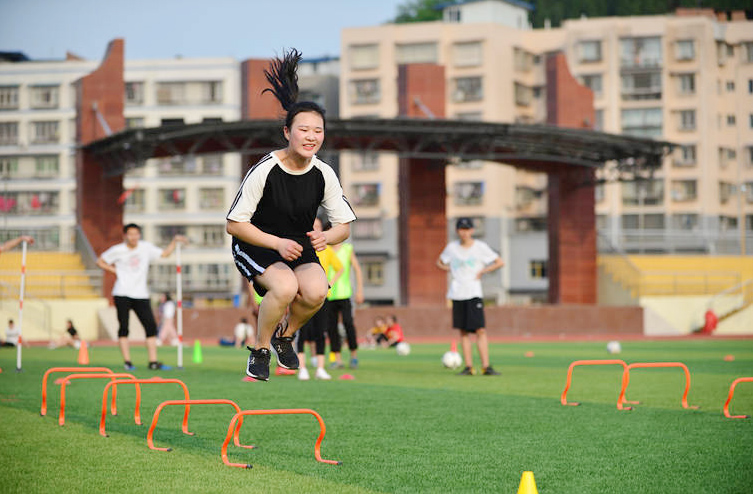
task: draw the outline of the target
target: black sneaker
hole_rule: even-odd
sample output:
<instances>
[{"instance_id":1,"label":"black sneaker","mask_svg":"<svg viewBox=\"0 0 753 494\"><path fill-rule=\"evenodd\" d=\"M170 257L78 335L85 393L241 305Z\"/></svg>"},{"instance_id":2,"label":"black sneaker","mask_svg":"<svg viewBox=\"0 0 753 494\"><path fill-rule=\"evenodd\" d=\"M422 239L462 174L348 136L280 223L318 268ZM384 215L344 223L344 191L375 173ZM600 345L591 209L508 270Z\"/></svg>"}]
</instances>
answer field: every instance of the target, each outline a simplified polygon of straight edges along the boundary
<instances>
[{"instance_id":1,"label":"black sneaker","mask_svg":"<svg viewBox=\"0 0 753 494\"><path fill-rule=\"evenodd\" d=\"M276 353L279 366L285 369L294 370L299 369L299 360L296 352L292 344L294 337L290 336L288 337L280 336L287 327L287 324L279 323L271 339L271 348Z\"/></svg>"},{"instance_id":2,"label":"black sneaker","mask_svg":"<svg viewBox=\"0 0 753 494\"><path fill-rule=\"evenodd\" d=\"M127 371L132 371L136 370L136 368L130 361L126 361L125 363L124 361L124 369Z\"/></svg>"},{"instance_id":3,"label":"black sneaker","mask_svg":"<svg viewBox=\"0 0 753 494\"><path fill-rule=\"evenodd\" d=\"M171 370L172 368L160 362L150 362L148 366L149 371L150 370Z\"/></svg>"},{"instance_id":4,"label":"black sneaker","mask_svg":"<svg viewBox=\"0 0 753 494\"><path fill-rule=\"evenodd\" d=\"M458 375L462 376L467 375L475 375L475 372L473 368L471 367L465 367L462 371L457 374Z\"/></svg>"},{"instance_id":5,"label":"black sneaker","mask_svg":"<svg viewBox=\"0 0 753 494\"><path fill-rule=\"evenodd\" d=\"M270 353L269 349L261 348L257 350L250 347L246 348L251 351L248 358L246 374L250 377L259 380L268 381L269 376Z\"/></svg>"},{"instance_id":6,"label":"black sneaker","mask_svg":"<svg viewBox=\"0 0 753 494\"><path fill-rule=\"evenodd\" d=\"M493 369L491 365L483 369L482 374L483 375L492 376L496 376L501 375L501 373Z\"/></svg>"}]
</instances>

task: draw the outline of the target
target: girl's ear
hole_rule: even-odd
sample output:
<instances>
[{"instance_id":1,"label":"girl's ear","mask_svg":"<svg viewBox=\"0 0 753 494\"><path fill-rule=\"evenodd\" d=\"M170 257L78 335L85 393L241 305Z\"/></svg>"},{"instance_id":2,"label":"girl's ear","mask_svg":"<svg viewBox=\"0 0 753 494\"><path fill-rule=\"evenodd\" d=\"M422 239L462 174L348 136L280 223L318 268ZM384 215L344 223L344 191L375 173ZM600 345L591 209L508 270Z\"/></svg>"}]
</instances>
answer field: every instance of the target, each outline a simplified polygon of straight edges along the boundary
<instances>
[{"instance_id":1,"label":"girl's ear","mask_svg":"<svg viewBox=\"0 0 753 494\"><path fill-rule=\"evenodd\" d=\"M289 141L290 139L290 134L289 130L287 126L283 126L283 131L285 139Z\"/></svg>"}]
</instances>

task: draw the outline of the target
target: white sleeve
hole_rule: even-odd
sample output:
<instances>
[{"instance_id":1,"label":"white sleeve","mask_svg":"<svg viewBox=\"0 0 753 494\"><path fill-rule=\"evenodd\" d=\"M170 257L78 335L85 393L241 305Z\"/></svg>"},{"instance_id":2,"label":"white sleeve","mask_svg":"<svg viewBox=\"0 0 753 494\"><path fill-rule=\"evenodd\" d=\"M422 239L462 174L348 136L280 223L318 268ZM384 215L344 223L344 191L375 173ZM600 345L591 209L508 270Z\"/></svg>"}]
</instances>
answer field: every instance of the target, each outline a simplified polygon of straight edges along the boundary
<instances>
[{"instance_id":1,"label":"white sleeve","mask_svg":"<svg viewBox=\"0 0 753 494\"><path fill-rule=\"evenodd\" d=\"M449 265L452 259L451 247L452 243L449 243L444 249L440 255L440 261L445 264Z\"/></svg>"},{"instance_id":2,"label":"white sleeve","mask_svg":"<svg viewBox=\"0 0 753 494\"><path fill-rule=\"evenodd\" d=\"M120 244L115 244L117 245L112 246L102 253L100 256L107 264L113 264L117 259L117 249Z\"/></svg>"},{"instance_id":3,"label":"white sleeve","mask_svg":"<svg viewBox=\"0 0 753 494\"><path fill-rule=\"evenodd\" d=\"M489 245L484 242L480 242L481 249L480 250L481 257L484 264L489 264L496 260L499 256Z\"/></svg>"},{"instance_id":4,"label":"white sleeve","mask_svg":"<svg viewBox=\"0 0 753 494\"><path fill-rule=\"evenodd\" d=\"M271 159L266 162L257 164L248 171L241 184L226 219L238 222L249 222L255 212L259 202L262 197L267 177L271 169L276 163Z\"/></svg>"},{"instance_id":5,"label":"white sleeve","mask_svg":"<svg viewBox=\"0 0 753 494\"><path fill-rule=\"evenodd\" d=\"M147 245L147 250L150 261L161 257L163 252L163 249L155 245L150 242L145 242Z\"/></svg>"},{"instance_id":6,"label":"white sleeve","mask_svg":"<svg viewBox=\"0 0 753 494\"><path fill-rule=\"evenodd\" d=\"M342 188L334 171L329 165L324 164L321 168L325 181L324 196L321 204L325 211L330 222L334 225L348 223L353 221L357 218L350 205L344 195Z\"/></svg>"}]
</instances>

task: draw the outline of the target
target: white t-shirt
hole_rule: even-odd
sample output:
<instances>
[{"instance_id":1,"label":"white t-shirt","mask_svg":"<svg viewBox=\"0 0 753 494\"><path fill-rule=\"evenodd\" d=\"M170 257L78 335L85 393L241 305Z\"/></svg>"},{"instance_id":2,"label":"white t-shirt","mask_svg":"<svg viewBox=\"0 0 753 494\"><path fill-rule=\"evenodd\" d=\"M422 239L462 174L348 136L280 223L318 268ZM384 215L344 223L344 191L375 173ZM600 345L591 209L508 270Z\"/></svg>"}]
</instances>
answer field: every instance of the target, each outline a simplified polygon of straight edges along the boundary
<instances>
[{"instance_id":1,"label":"white t-shirt","mask_svg":"<svg viewBox=\"0 0 753 494\"><path fill-rule=\"evenodd\" d=\"M149 299L149 292L147 285L147 278L150 261L161 257L163 250L149 242L140 240L135 248L130 249L125 242L112 246L100 256L104 261L115 266L117 273L117 279L112 292L112 296L121 296L136 299Z\"/></svg>"},{"instance_id":2,"label":"white t-shirt","mask_svg":"<svg viewBox=\"0 0 753 494\"><path fill-rule=\"evenodd\" d=\"M480 240L476 240L467 248L462 247L458 239L449 243L440 255L440 261L450 266L451 280L447 294L447 298L451 300L467 300L478 297L482 297L482 283L476 276L484 267L497 259L499 255L495 252L484 242Z\"/></svg>"},{"instance_id":3,"label":"white t-shirt","mask_svg":"<svg viewBox=\"0 0 753 494\"><path fill-rule=\"evenodd\" d=\"M253 336L253 328L250 324L246 323L239 322L234 329L234 335L236 340L244 340L248 337Z\"/></svg>"},{"instance_id":4,"label":"white t-shirt","mask_svg":"<svg viewBox=\"0 0 753 494\"><path fill-rule=\"evenodd\" d=\"M174 318L176 311L176 305L174 301L170 300L164 303L162 307L162 317L165 319L170 319Z\"/></svg>"},{"instance_id":5,"label":"white t-shirt","mask_svg":"<svg viewBox=\"0 0 753 494\"><path fill-rule=\"evenodd\" d=\"M12 328L9 326L6 330L6 342L10 344L17 345L19 340L20 333L20 329L16 326Z\"/></svg>"}]
</instances>

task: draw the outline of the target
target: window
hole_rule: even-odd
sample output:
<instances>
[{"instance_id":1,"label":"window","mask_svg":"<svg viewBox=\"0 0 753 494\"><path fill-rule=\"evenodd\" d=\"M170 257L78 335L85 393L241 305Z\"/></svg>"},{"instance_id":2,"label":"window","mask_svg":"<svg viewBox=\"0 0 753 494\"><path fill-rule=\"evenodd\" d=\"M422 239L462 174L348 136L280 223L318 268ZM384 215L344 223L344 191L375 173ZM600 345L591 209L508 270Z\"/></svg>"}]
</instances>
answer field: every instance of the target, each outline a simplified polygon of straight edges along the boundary
<instances>
[{"instance_id":1,"label":"window","mask_svg":"<svg viewBox=\"0 0 753 494\"><path fill-rule=\"evenodd\" d=\"M687 202L697 200L697 180L673 180L671 183L671 197L674 202Z\"/></svg>"},{"instance_id":2,"label":"window","mask_svg":"<svg viewBox=\"0 0 753 494\"><path fill-rule=\"evenodd\" d=\"M688 167L696 165L696 145L692 144L687 145L683 145L679 146L678 151L679 157L674 160L673 165L679 167Z\"/></svg>"},{"instance_id":3,"label":"window","mask_svg":"<svg viewBox=\"0 0 753 494\"><path fill-rule=\"evenodd\" d=\"M373 69L379 67L379 52L377 44L369 44L365 45L352 45L349 47L350 65L351 70L356 70Z\"/></svg>"},{"instance_id":4,"label":"window","mask_svg":"<svg viewBox=\"0 0 753 494\"><path fill-rule=\"evenodd\" d=\"M598 109L596 110L595 111L595 119L593 129L599 131L604 131L604 111L606 111L602 109Z\"/></svg>"},{"instance_id":5,"label":"window","mask_svg":"<svg viewBox=\"0 0 753 494\"><path fill-rule=\"evenodd\" d=\"M460 78L455 78L453 82L454 90L453 88L452 100L455 102L461 102L478 101L483 99L483 92L482 77L462 77Z\"/></svg>"},{"instance_id":6,"label":"window","mask_svg":"<svg viewBox=\"0 0 753 494\"><path fill-rule=\"evenodd\" d=\"M643 38L628 38L620 40L621 58L621 67L626 68L656 68L661 67L662 61L662 50L661 39L658 37L647 37Z\"/></svg>"},{"instance_id":7,"label":"window","mask_svg":"<svg viewBox=\"0 0 753 494\"><path fill-rule=\"evenodd\" d=\"M732 162L736 160L736 150L731 148L720 147L718 148L719 162L720 168L724 169Z\"/></svg>"},{"instance_id":8,"label":"window","mask_svg":"<svg viewBox=\"0 0 753 494\"><path fill-rule=\"evenodd\" d=\"M480 66L483 62L483 58L482 43L478 41L474 42L463 42L453 44L452 52L453 54L453 62L456 67Z\"/></svg>"},{"instance_id":9,"label":"window","mask_svg":"<svg viewBox=\"0 0 753 494\"><path fill-rule=\"evenodd\" d=\"M517 47L513 49L514 61L514 65L515 71L520 72L529 72L534 64L534 55L531 53Z\"/></svg>"},{"instance_id":10,"label":"window","mask_svg":"<svg viewBox=\"0 0 753 494\"><path fill-rule=\"evenodd\" d=\"M536 201L542 198L544 191L536 189L532 187L523 185L519 185L515 187L515 205L518 210L527 208L533 204Z\"/></svg>"},{"instance_id":11,"label":"window","mask_svg":"<svg viewBox=\"0 0 753 494\"><path fill-rule=\"evenodd\" d=\"M186 192L184 188L171 188L169 189L162 189L158 190L159 198L158 208L162 209L169 210L180 210L185 209L186 199L185 200Z\"/></svg>"},{"instance_id":12,"label":"window","mask_svg":"<svg viewBox=\"0 0 753 494\"><path fill-rule=\"evenodd\" d=\"M450 23L460 23L462 19L462 11L460 7L454 6L450 6L445 8L444 13L444 21Z\"/></svg>"},{"instance_id":13,"label":"window","mask_svg":"<svg viewBox=\"0 0 753 494\"><path fill-rule=\"evenodd\" d=\"M745 49L744 53L745 57L744 61L748 63L753 63L753 42L746 42L744 43L743 44Z\"/></svg>"},{"instance_id":14,"label":"window","mask_svg":"<svg viewBox=\"0 0 753 494\"><path fill-rule=\"evenodd\" d=\"M125 119L125 124L127 129L138 128L142 128L145 126L143 117L129 117Z\"/></svg>"},{"instance_id":15,"label":"window","mask_svg":"<svg viewBox=\"0 0 753 494\"><path fill-rule=\"evenodd\" d=\"M354 205L367 207L372 206L378 206L379 204L381 183L361 183L359 184L353 184L352 187L353 193L351 198Z\"/></svg>"},{"instance_id":16,"label":"window","mask_svg":"<svg viewBox=\"0 0 753 494\"><path fill-rule=\"evenodd\" d=\"M10 156L0 156L0 179L5 179L13 177L18 174L18 157Z\"/></svg>"},{"instance_id":17,"label":"window","mask_svg":"<svg viewBox=\"0 0 753 494\"><path fill-rule=\"evenodd\" d=\"M581 41L579 44L579 59L581 63L597 62L602 60L601 45L601 40L590 40L588 41Z\"/></svg>"},{"instance_id":18,"label":"window","mask_svg":"<svg viewBox=\"0 0 753 494\"><path fill-rule=\"evenodd\" d=\"M56 178L59 174L59 157L56 155L45 155L43 156L36 156L35 161L35 177L40 178Z\"/></svg>"},{"instance_id":19,"label":"window","mask_svg":"<svg viewBox=\"0 0 753 494\"><path fill-rule=\"evenodd\" d=\"M525 107L530 106L533 98L533 92L532 88L523 85L516 82L514 83L515 91L515 101L516 105Z\"/></svg>"},{"instance_id":20,"label":"window","mask_svg":"<svg viewBox=\"0 0 753 494\"><path fill-rule=\"evenodd\" d=\"M456 114L455 118L459 120L468 121L479 121L483 120L483 112L461 112Z\"/></svg>"},{"instance_id":21,"label":"window","mask_svg":"<svg viewBox=\"0 0 753 494\"><path fill-rule=\"evenodd\" d=\"M748 82L748 88L749 94L753 94L753 79L749 79Z\"/></svg>"},{"instance_id":22,"label":"window","mask_svg":"<svg viewBox=\"0 0 753 494\"><path fill-rule=\"evenodd\" d=\"M224 188L199 188L199 206L201 210L214 210L223 209L225 205L224 196Z\"/></svg>"},{"instance_id":23,"label":"window","mask_svg":"<svg viewBox=\"0 0 753 494\"><path fill-rule=\"evenodd\" d=\"M679 86L678 88L679 94L684 95L688 95L695 94L696 90L695 85L695 74L691 73L687 74L681 74L677 77Z\"/></svg>"},{"instance_id":24,"label":"window","mask_svg":"<svg viewBox=\"0 0 753 494\"><path fill-rule=\"evenodd\" d=\"M643 215L643 228L646 229L661 230L665 228L664 214L655 214L647 214Z\"/></svg>"},{"instance_id":25,"label":"window","mask_svg":"<svg viewBox=\"0 0 753 494\"><path fill-rule=\"evenodd\" d=\"M625 214L621 216L622 228L624 230L659 230L664 229L664 215L659 213L653 213L651 214Z\"/></svg>"},{"instance_id":26,"label":"window","mask_svg":"<svg viewBox=\"0 0 753 494\"><path fill-rule=\"evenodd\" d=\"M484 189L484 182L455 182L453 189L454 205L482 205Z\"/></svg>"},{"instance_id":27,"label":"window","mask_svg":"<svg viewBox=\"0 0 753 494\"><path fill-rule=\"evenodd\" d=\"M189 82L161 82L157 83L157 102L161 105L190 105L194 104L198 105L215 104L222 102L223 93L221 81L193 81Z\"/></svg>"},{"instance_id":28,"label":"window","mask_svg":"<svg viewBox=\"0 0 753 494\"><path fill-rule=\"evenodd\" d=\"M203 225L202 226L189 228L189 235L192 239L198 236L198 241L196 242L199 246L204 247L215 248L224 246L227 236L224 225ZM198 230L195 234L194 230Z\"/></svg>"},{"instance_id":29,"label":"window","mask_svg":"<svg viewBox=\"0 0 753 494\"><path fill-rule=\"evenodd\" d=\"M728 114L726 118L727 124L729 126L734 126L736 123L736 116L733 114Z\"/></svg>"},{"instance_id":30,"label":"window","mask_svg":"<svg viewBox=\"0 0 753 494\"><path fill-rule=\"evenodd\" d=\"M379 79L366 79L364 80L354 80L350 82L350 100L352 104L370 104L379 103L381 97L380 94L380 86Z\"/></svg>"},{"instance_id":31,"label":"window","mask_svg":"<svg viewBox=\"0 0 753 494\"><path fill-rule=\"evenodd\" d=\"M126 213L139 213L145 211L145 193L144 189L139 189L134 188L124 191L125 198L124 209Z\"/></svg>"},{"instance_id":32,"label":"window","mask_svg":"<svg viewBox=\"0 0 753 494\"><path fill-rule=\"evenodd\" d=\"M753 181L749 181L744 184L745 190L744 189L746 201L749 203L753 203Z\"/></svg>"},{"instance_id":33,"label":"window","mask_svg":"<svg viewBox=\"0 0 753 494\"><path fill-rule=\"evenodd\" d=\"M630 135L641 137L657 137L662 135L662 108L648 108L646 109L636 109L622 110L621 117L621 124L623 133Z\"/></svg>"},{"instance_id":34,"label":"window","mask_svg":"<svg viewBox=\"0 0 753 494\"><path fill-rule=\"evenodd\" d=\"M679 130L684 131L690 131L695 130L696 126L695 110L681 110L679 113Z\"/></svg>"},{"instance_id":35,"label":"window","mask_svg":"<svg viewBox=\"0 0 753 494\"><path fill-rule=\"evenodd\" d=\"M595 97L600 97L602 94L602 74L587 74L581 76L581 83L593 91Z\"/></svg>"},{"instance_id":36,"label":"window","mask_svg":"<svg viewBox=\"0 0 753 494\"><path fill-rule=\"evenodd\" d=\"M201 173L205 175L223 175L224 169L223 154L213 154L211 155L205 155L200 158L201 164Z\"/></svg>"},{"instance_id":37,"label":"window","mask_svg":"<svg viewBox=\"0 0 753 494\"><path fill-rule=\"evenodd\" d=\"M184 225L157 225L158 243L160 245L165 245L169 244L176 235L182 235L187 236L187 227Z\"/></svg>"},{"instance_id":38,"label":"window","mask_svg":"<svg viewBox=\"0 0 753 494\"><path fill-rule=\"evenodd\" d=\"M734 92L735 88L735 82L733 81L726 81L725 87L727 92Z\"/></svg>"},{"instance_id":39,"label":"window","mask_svg":"<svg viewBox=\"0 0 753 494\"><path fill-rule=\"evenodd\" d=\"M14 85L12 86L0 86L0 110L11 110L19 108L19 104L18 100L19 96L19 86Z\"/></svg>"},{"instance_id":40,"label":"window","mask_svg":"<svg viewBox=\"0 0 753 494\"><path fill-rule=\"evenodd\" d=\"M202 97L201 102L207 104L217 104L222 103L223 99L223 83L220 81L210 81L206 82L200 83L202 92Z\"/></svg>"},{"instance_id":41,"label":"window","mask_svg":"<svg viewBox=\"0 0 753 494\"><path fill-rule=\"evenodd\" d=\"M734 189L735 189L734 185L728 182L723 182L719 182L719 192L720 204L728 204L729 200L734 194Z\"/></svg>"},{"instance_id":42,"label":"window","mask_svg":"<svg viewBox=\"0 0 753 494\"><path fill-rule=\"evenodd\" d=\"M539 232L547 230L547 222L545 217L521 217L515 219L515 231L520 233L527 232Z\"/></svg>"},{"instance_id":43,"label":"window","mask_svg":"<svg viewBox=\"0 0 753 494\"><path fill-rule=\"evenodd\" d=\"M0 212L16 215L39 215L52 214L57 212L59 208L59 192L55 191L15 191L11 192L0 193Z\"/></svg>"},{"instance_id":44,"label":"window","mask_svg":"<svg viewBox=\"0 0 753 494\"><path fill-rule=\"evenodd\" d=\"M360 151L352 155L352 167L353 171L375 171L379 169L379 153L374 151Z\"/></svg>"},{"instance_id":45,"label":"window","mask_svg":"<svg viewBox=\"0 0 753 494\"><path fill-rule=\"evenodd\" d=\"M727 216L719 215L719 226L721 231L725 231L736 230L738 222L736 217L732 216Z\"/></svg>"},{"instance_id":46,"label":"window","mask_svg":"<svg viewBox=\"0 0 753 494\"><path fill-rule=\"evenodd\" d=\"M623 74L621 77L621 92L623 100L644 100L661 99L662 93L662 88L661 73L658 71L647 72Z\"/></svg>"},{"instance_id":47,"label":"window","mask_svg":"<svg viewBox=\"0 0 753 494\"><path fill-rule=\"evenodd\" d=\"M31 130L30 142L34 144L46 144L59 142L59 123L56 121L39 121L39 122L30 122Z\"/></svg>"},{"instance_id":48,"label":"window","mask_svg":"<svg viewBox=\"0 0 753 494\"><path fill-rule=\"evenodd\" d=\"M157 83L157 103L161 105L171 105L180 104L184 99L184 93L185 83L173 83L163 82L161 83Z\"/></svg>"},{"instance_id":49,"label":"window","mask_svg":"<svg viewBox=\"0 0 753 494\"><path fill-rule=\"evenodd\" d=\"M364 278L365 284L369 286L383 286L385 282L385 278L384 274L385 268L385 262L383 259L369 258L364 258L360 261L365 275Z\"/></svg>"},{"instance_id":50,"label":"window","mask_svg":"<svg viewBox=\"0 0 753 494\"><path fill-rule=\"evenodd\" d=\"M548 268L548 260L529 260L529 274L531 279L545 279L549 276L547 274Z\"/></svg>"},{"instance_id":51,"label":"window","mask_svg":"<svg viewBox=\"0 0 753 494\"><path fill-rule=\"evenodd\" d=\"M746 147L746 163L749 167L753 166L753 146L750 146Z\"/></svg>"},{"instance_id":52,"label":"window","mask_svg":"<svg viewBox=\"0 0 753 494\"><path fill-rule=\"evenodd\" d=\"M196 171L196 161L195 157L189 156L185 157L181 156L172 156L174 157L159 159L157 163L157 170L159 175L183 175L194 174Z\"/></svg>"},{"instance_id":53,"label":"window","mask_svg":"<svg viewBox=\"0 0 753 494\"><path fill-rule=\"evenodd\" d=\"M162 118L160 124L162 126L180 126L185 125L184 119L182 118Z\"/></svg>"},{"instance_id":54,"label":"window","mask_svg":"<svg viewBox=\"0 0 753 494\"><path fill-rule=\"evenodd\" d=\"M352 223L352 227L353 237L356 239L378 239L383 237L383 221L379 218L359 218L358 221Z\"/></svg>"},{"instance_id":55,"label":"window","mask_svg":"<svg viewBox=\"0 0 753 494\"><path fill-rule=\"evenodd\" d=\"M438 63L438 56L437 43L433 42L429 42L427 43L422 43L400 44L396 45L396 53L395 55L397 64L426 63Z\"/></svg>"},{"instance_id":56,"label":"window","mask_svg":"<svg viewBox=\"0 0 753 494\"><path fill-rule=\"evenodd\" d=\"M143 104L144 100L144 82L125 82L125 105L139 105Z\"/></svg>"},{"instance_id":57,"label":"window","mask_svg":"<svg viewBox=\"0 0 753 494\"><path fill-rule=\"evenodd\" d=\"M675 45L675 56L676 60L681 61L687 61L695 59L695 51L694 42L691 38L691 40L678 40Z\"/></svg>"},{"instance_id":58,"label":"window","mask_svg":"<svg viewBox=\"0 0 753 494\"><path fill-rule=\"evenodd\" d=\"M685 230L693 230L698 227L699 219L698 214L690 213L681 213L672 215L671 220L672 226L674 229Z\"/></svg>"},{"instance_id":59,"label":"window","mask_svg":"<svg viewBox=\"0 0 753 494\"><path fill-rule=\"evenodd\" d=\"M622 182L622 199L623 205L639 205L643 206L650 205L659 205L663 204L664 198L664 183L663 179L657 178L652 179L628 182Z\"/></svg>"},{"instance_id":60,"label":"window","mask_svg":"<svg viewBox=\"0 0 753 494\"><path fill-rule=\"evenodd\" d=\"M59 104L59 85L40 85L38 86L30 86L30 106L34 109L49 109L58 108Z\"/></svg>"},{"instance_id":61,"label":"window","mask_svg":"<svg viewBox=\"0 0 753 494\"><path fill-rule=\"evenodd\" d=\"M18 122L0 122L0 145L18 145Z\"/></svg>"}]
</instances>

